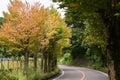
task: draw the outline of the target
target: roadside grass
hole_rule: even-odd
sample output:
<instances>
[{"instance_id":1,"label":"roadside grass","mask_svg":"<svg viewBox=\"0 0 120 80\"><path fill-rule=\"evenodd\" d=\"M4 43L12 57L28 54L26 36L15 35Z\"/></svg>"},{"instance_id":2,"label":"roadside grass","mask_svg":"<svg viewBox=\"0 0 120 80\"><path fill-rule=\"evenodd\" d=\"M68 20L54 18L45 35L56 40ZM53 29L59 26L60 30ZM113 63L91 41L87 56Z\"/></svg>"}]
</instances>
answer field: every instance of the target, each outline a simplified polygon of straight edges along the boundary
<instances>
[{"instance_id":1,"label":"roadside grass","mask_svg":"<svg viewBox=\"0 0 120 80\"><path fill-rule=\"evenodd\" d=\"M23 62L15 60L8 61L4 61L0 62L0 80L46 80L56 75L60 72L59 68L56 68L56 70L52 72L48 73L44 73L41 69L40 71L40 61L42 60L38 59L38 65L36 71L34 70L34 66L33 59L30 59L29 62L29 66L27 75L25 75L23 74L23 70L24 62L22 61Z\"/></svg>"},{"instance_id":2,"label":"roadside grass","mask_svg":"<svg viewBox=\"0 0 120 80\"><path fill-rule=\"evenodd\" d=\"M45 73L39 69L35 71L31 69L30 68L27 75L24 75L21 70L17 71L15 70L8 74L10 75L10 76L15 78L17 80L46 80L58 74L60 70L58 68L54 71L49 73ZM7 80L7 79L6 78L6 80ZM9 80L9 79L8 78L8 80Z\"/></svg>"}]
</instances>

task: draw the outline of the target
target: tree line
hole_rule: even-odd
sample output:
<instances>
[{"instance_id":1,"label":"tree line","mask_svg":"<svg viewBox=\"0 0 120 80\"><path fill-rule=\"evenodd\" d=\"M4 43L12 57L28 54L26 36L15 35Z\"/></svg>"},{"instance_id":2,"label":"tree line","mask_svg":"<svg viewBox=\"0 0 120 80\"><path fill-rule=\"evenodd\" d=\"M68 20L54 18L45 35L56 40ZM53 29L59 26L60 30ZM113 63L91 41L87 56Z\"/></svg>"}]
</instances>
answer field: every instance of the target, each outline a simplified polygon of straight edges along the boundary
<instances>
[{"instance_id":1,"label":"tree line","mask_svg":"<svg viewBox=\"0 0 120 80\"><path fill-rule=\"evenodd\" d=\"M36 71L37 67L37 59L40 55L41 61L41 63L39 63L41 67L42 71L44 71L44 73L54 71L57 67L57 60L60 56L64 47L70 46L69 39L71 36L71 32L70 28L68 28L66 24L57 11L57 10L52 7L52 6L48 8L44 8L41 4L37 2L32 5L31 5L27 2L23 3L22 1L18 0L14 0L12 1L10 0L10 4L8 7L8 13L4 12L3 11L4 17L5 18L0 18L0 47L6 49L6 54L17 55L23 55L24 57L24 73L27 74L29 65L28 66L29 60L29 56L32 55L34 56L34 68Z\"/></svg>"}]
</instances>

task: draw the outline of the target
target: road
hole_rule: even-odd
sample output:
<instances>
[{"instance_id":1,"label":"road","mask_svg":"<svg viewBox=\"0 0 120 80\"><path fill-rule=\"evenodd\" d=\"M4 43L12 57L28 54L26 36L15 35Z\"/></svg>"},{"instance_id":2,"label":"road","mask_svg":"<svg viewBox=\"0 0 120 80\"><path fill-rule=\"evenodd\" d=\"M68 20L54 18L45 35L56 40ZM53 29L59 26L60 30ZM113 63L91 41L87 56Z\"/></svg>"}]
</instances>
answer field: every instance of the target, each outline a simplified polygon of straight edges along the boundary
<instances>
[{"instance_id":1,"label":"road","mask_svg":"<svg viewBox=\"0 0 120 80\"><path fill-rule=\"evenodd\" d=\"M60 69L62 70L62 74L59 76L51 80L109 80L107 74L104 73L96 70L85 68L79 67L67 66L63 65L59 65Z\"/></svg>"}]
</instances>

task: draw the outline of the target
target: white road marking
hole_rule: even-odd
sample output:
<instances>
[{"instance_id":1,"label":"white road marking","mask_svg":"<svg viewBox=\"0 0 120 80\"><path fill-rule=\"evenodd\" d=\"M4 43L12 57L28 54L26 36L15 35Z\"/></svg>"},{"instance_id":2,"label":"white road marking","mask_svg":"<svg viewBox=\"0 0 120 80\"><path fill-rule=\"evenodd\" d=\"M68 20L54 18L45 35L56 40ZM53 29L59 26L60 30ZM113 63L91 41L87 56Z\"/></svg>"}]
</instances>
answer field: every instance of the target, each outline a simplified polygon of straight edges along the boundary
<instances>
[{"instance_id":1,"label":"white road marking","mask_svg":"<svg viewBox=\"0 0 120 80\"><path fill-rule=\"evenodd\" d=\"M98 72L108 77L108 74L105 73L100 71L95 71Z\"/></svg>"},{"instance_id":2,"label":"white road marking","mask_svg":"<svg viewBox=\"0 0 120 80\"><path fill-rule=\"evenodd\" d=\"M61 69L61 73L63 73L61 75L54 79L52 80L56 80L63 76L65 72Z\"/></svg>"}]
</instances>

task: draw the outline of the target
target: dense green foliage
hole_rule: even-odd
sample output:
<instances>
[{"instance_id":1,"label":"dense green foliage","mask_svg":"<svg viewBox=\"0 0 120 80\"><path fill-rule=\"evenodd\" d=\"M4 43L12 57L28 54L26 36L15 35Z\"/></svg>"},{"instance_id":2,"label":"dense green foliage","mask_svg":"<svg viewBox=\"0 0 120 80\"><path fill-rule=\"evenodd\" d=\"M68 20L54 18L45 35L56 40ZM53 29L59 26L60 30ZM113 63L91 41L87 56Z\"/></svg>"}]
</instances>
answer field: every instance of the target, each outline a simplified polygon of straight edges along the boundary
<instances>
[{"instance_id":1,"label":"dense green foliage","mask_svg":"<svg viewBox=\"0 0 120 80\"><path fill-rule=\"evenodd\" d=\"M105 53L106 49L106 42L105 35L103 34L105 30L101 20L100 19L99 14L98 14L93 11L91 11L95 9L89 10L87 9L90 9L86 6L84 5L86 4L85 1L79 0L73 0L75 1L69 0L70 1L64 0L65 1L57 0L52 0L54 1L61 2L60 4L60 8L64 8L66 11L65 16L65 20L67 24L71 27L72 27L72 34L71 43L72 45L70 49L71 49L71 54L74 60L79 59L77 58L83 57L87 55L88 59L92 60L93 62L94 58L88 58L94 56L95 56L102 59L99 60L101 60L103 59L103 55L107 53ZM90 52L88 56L88 53L88 49L92 50L92 52L91 54ZM104 61L99 61L99 62L103 64L104 64ZM90 4L88 0L89 5L93 4L91 1ZM97 4L102 4L102 2L98 1L101 2ZM100 53L102 55L96 55ZM90 11L89 14L86 12ZM93 53L94 51L96 52L94 53ZM98 61L96 62L97 64L98 62ZM95 5L91 5L93 6ZM84 4L81 4L82 3ZM94 47L95 46L97 47ZM97 53L96 51L97 50Z\"/></svg>"},{"instance_id":2,"label":"dense green foliage","mask_svg":"<svg viewBox=\"0 0 120 80\"><path fill-rule=\"evenodd\" d=\"M71 64L72 62L72 57L70 53L65 53L61 59L60 58L60 63L65 64Z\"/></svg>"},{"instance_id":3,"label":"dense green foliage","mask_svg":"<svg viewBox=\"0 0 120 80\"><path fill-rule=\"evenodd\" d=\"M94 56L95 56L95 60L97 59L98 55L96 56L94 54L97 50L98 53L99 51L101 55L105 55L103 56L107 59L109 72L110 78L110 80L118 80L120 79L119 74L120 76L120 64L119 66L120 59L117 57L120 56L120 47L119 49L120 44L119 39L120 41L120 27L119 21L120 23L119 10L120 12L119 3L120 5L119 0L84 0L52 0L55 2L60 2L60 8L64 8L66 11L66 16L65 18L67 23L70 24L70 23L74 25L74 23L79 22L77 21L82 22L79 20L82 20L85 24L85 32L84 30L85 37L82 43L88 47L87 52L88 53L92 50L93 53L90 54ZM104 57L100 56L98 57L102 58Z\"/></svg>"},{"instance_id":4,"label":"dense green foliage","mask_svg":"<svg viewBox=\"0 0 120 80\"><path fill-rule=\"evenodd\" d=\"M86 54L89 58L90 57L91 60L95 62L94 63L101 65L99 66L104 66L108 65L106 63L107 58L106 60L106 48L107 44L105 34L104 35L105 30L104 26L101 21L99 17L99 15L95 14L94 15L92 18L93 19L89 19L85 21L86 26L85 27L84 34L84 38L82 42L82 46L83 46L87 49Z\"/></svg>"}]
</instances>

